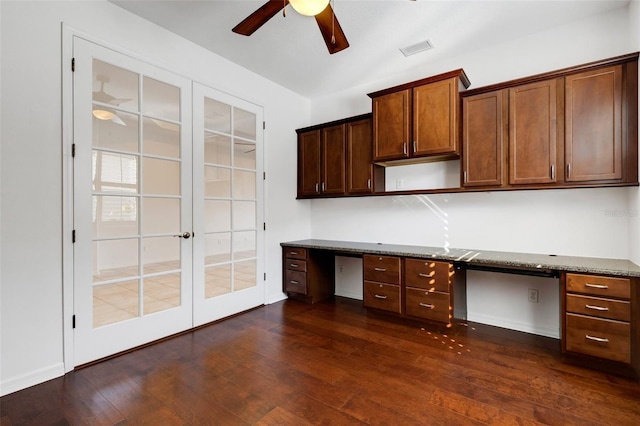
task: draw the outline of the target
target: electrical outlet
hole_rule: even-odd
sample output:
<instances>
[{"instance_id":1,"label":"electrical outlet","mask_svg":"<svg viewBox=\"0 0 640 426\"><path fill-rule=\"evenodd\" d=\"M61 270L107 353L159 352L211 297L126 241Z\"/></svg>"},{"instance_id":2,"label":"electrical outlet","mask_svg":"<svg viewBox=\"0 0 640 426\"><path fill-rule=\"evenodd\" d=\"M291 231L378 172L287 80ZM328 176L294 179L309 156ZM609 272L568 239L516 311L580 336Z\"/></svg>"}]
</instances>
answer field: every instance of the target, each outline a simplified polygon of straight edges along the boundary
<instances>
[{"instance_id":1,"label":"electrical outlet","mask_svg":"<svg viewBox=\"0 0 640 426\"><path fill-rule=\"evenodd\" d=\"M396 189L402 189L404 187L404 183L403 179L396 179Z\"/></svg>"},{"instance_id":2,"label":"electrical outlet","mask_svg":"<svg viewBox=\"0 0 640 426\"><path fill-rule=\"evenodd\" d=\"M528 289L528 301L534 303L538 303L538 298L539 294L537 289Z\"/></svg>"}]
</instances>

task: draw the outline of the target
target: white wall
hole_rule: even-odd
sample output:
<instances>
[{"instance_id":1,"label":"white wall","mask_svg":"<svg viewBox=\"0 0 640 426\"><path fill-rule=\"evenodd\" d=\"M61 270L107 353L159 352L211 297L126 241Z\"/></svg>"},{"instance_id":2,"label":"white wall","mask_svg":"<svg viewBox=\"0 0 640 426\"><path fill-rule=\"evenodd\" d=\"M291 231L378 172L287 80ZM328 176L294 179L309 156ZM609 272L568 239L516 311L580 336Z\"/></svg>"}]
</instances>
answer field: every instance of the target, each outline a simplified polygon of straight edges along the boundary
<instances>
[{"instance_id":1,"label":"white wall","mask_svg":"<svg viewBox=\"0 0 640 426\"><path fill-rule=\"evenodd\" d=\"M293 129L309 125L310 104L308 100L223 59L106 1L81 2L77 1L13 2L2 1L1 29L2 77L1 118L1 179L3 183L1 202L1 268L0 393L4 394L59 375L63 373L63 321L62 172L63 168L62 121L61 23L66 24L93 37L124 49L194 80L264 106L267 129L265 136L266 171L267 175L265 212L268 228L266 236L267 278L266 300L270 302L281 299L281 241L309 237L309 202L296 202L296 137Z\"/></svg>"},{"instance_id":2,"label":"white wall","mask_svg":"<svg viewBox=\"0 0 640 426\"><path fill-rule=\"evenodd\" d=\"M419 196L396 196L319 200L312 201L312 238L349 240L477 249L616 258L629 258L633 251L636 261L640 252L637 239L639 225L637 217L606 214L612 210L627 212L638 208L638 188L626 188L496 192ZM465 68L473 88L628 53L638 50L638 4L633 2L635 20L629 20L629 9L625 8L529 36L424 66L422 70L410 70L386 81L364 82L363 86L312 101L312 122L317 123L371 111L371 103L366 93L458 68ZM503 274L492 274L474 271L468 275L468 319L545 335L558 337L560 325L557 281L555 287L546 280ZM337 293L361 298L361 288L357 286L358 272L346 261L342 273L336 271ZM418 167L388 170L393 174L392 183L404 174L405 184L420 180L416 174L425 172ZM527 301L528 287L540 290L540 301L537 305ZM435 186L443 180L436 177Z\"/></svg>"}]
</instances>

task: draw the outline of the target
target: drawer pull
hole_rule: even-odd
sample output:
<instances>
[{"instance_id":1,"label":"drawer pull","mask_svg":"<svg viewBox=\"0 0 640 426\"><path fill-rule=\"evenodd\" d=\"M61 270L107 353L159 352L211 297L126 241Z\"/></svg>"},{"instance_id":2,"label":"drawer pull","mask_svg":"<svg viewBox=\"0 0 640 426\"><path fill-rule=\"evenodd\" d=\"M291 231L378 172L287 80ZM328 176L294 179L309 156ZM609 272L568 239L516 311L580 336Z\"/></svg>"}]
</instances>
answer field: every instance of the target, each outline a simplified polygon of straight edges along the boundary
<instances>
[{"instance_id":1,"label":"drawer pull","mask_svg":"<svg viewBox=\"0 0 640 426\"><path fill-rule=\"evenodd\" d=\"M299 281L291 280L290 283L296 285L301 283Z\"/></svg>"},{"instance_id":2,"label":"drawer pull","mask_svg":"<svg viewBox=\"0 0 640 426\"><path fill-rule=\"evenodd\" d=\"M374 297L378 299L387 299L387 296L385 295L381 295L375 294Z\"/></svg>"},{"instance_id":3,"label":"drawer pull","mask_svg":"<svg viewBox=\"0 0 640 426\"><path fill-rule=\"evenodd\" d=\"M430 309L434 309L435 307L436 306L432 304L420 303L419 302L419 306L425 307Z\"/></svg>"},{"instance_id":4,"label":"drawer pull","mask_svg":"<svg viewBox=\"0 0 640 426\"><path fill-rule=\"evenodd\" d=\"M419 273L418 275L421 277L429 278L433 276L432 274Z\"/></svg>"},{"instance_id":5,"label":"drawer pull","mask_svg":"<svg viewBox=\"0 0 640 426\"><path fill-rule=\"evenodd\" d=\"M601 311L608 311L609 309L608 307L604 307L592 305L586 304L585 306L586 308Z\"/></svg>"},{"instance_id":6,"label":"drawer pull","mask_svg":"<svg viewBox=\"0 0 640 426\"><path fill-rule=\"evenodd\" d=\"M602 343L609 343L609 339L605 338L594 337L589 335L585 335L586 339L591 340Z\"/></svg>"},{"instance_id":7,"label":"drawer pull","mask_svg":"<svg viewBox=\"0 0 640 426\"><path fill-rule=\"evenodd\" d=\"M589 283L585 283L585 287L587 287L599 289L606 289L610 288L606 285L594 284Z\"/></svg>"},{"instance_id":8,"label":"drawer pull","mask_svg":"<svg viewBox=\"0 0 640 426\"><path fill-rule=\"evenodd\" d=\"M294 267L295 268L299 267L299 264L293 263L292 264L291 262L290 267Z\"/></svg>"},{"instance_id":9,"label":"drawer pull","mask_svg":"<svg viewBox=\"0 0 640 426\"><path fill-rule=\"evenodd\" d=\"M385 268L376 268L378 267L374 268L375 271L381 272L385 272L388 270Z\"/></svg>"},{"instance_id":10,"label":"drawer pull","mask_svg":"<svg viewBox=\"0 0 640 426\"><path fill-rule=\"evenodd\" d=\"M290 255L298 255L298 252L292 251L291 250Z\"/></svg>"}]
</instances>

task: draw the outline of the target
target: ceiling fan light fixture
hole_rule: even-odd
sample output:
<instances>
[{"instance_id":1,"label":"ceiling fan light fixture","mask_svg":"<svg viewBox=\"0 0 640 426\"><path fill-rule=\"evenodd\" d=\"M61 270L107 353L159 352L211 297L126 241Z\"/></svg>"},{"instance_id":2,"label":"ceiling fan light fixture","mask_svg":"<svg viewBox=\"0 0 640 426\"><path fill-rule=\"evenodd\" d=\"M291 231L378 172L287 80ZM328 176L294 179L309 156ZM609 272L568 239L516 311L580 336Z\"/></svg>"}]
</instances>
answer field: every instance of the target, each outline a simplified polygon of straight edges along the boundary
<instances>
[{"instance_id":1,"label":"ceiling fan light fixture","mask_svg":"<svg viewBox=\"0 0 640 426\"><path fill-rule=\"evenodd\" d=\"M97 109L93 109L92 113L95 118L102 120L111 120L115 115L116 114L112 111L96 108Z\"/></svg>"},{"instance_id":2,"label":"ceiling fan light fixture","mask_svg":"<svg viewBox=\"0 0 640 426\"><path fill-rule=\"evenodd\" d=\"M301 14L307 16L313 16L317 15L323 11L328 5L330 0L289 0L289 2L296 11Z\"/></svg>"}]
</instances>

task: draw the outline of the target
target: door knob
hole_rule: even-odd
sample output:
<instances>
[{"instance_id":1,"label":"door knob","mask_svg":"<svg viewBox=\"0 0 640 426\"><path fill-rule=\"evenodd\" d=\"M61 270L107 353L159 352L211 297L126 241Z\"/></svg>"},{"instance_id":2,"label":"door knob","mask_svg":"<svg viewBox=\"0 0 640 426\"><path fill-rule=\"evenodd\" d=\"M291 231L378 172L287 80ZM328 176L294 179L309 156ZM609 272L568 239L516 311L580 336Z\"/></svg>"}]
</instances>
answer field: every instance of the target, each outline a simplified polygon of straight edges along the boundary
<instances>
[{"instance_id":1,"label":"door knob","mask_svg":"<svg viewBox=\"0 0 640 426\"><path fill-rule=\"evenodd\" d=\"M181 235L174 235L174 237L185 238L183 239L188 239L192 236L191 235L189 232L185 232Z\"/></svg>"}]
</instances>

